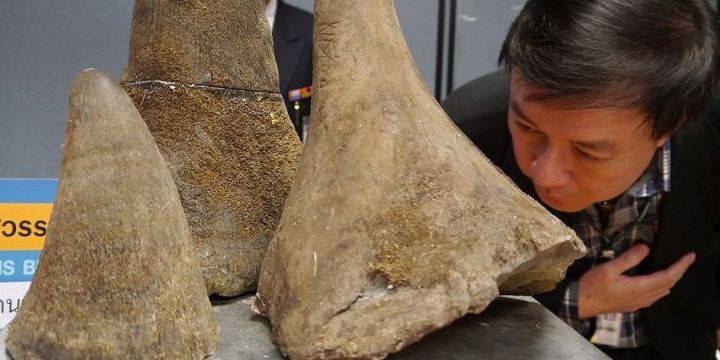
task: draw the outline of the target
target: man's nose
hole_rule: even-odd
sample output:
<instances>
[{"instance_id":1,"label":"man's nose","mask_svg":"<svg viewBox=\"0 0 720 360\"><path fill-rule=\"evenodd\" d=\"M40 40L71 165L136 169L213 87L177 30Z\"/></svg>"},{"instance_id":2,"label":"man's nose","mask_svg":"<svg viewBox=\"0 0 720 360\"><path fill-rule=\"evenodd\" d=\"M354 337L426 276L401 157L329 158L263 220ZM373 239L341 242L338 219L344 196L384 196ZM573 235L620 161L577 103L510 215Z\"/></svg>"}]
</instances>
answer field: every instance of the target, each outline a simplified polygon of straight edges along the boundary
<instances>
[{"instance_id":1,"label":"man's nose","mask_svg":"<svg viewBox=\"0 0 720 360\"><path fill-rule=\"evenodd\" d=\"M568 184L571 178L567 163L564 160L561 152L548 146L546 146L535 154L531 163L530 172L531 178L535 186L545 188L555 188L564 186Z\"/></svg>"}]
</instances>

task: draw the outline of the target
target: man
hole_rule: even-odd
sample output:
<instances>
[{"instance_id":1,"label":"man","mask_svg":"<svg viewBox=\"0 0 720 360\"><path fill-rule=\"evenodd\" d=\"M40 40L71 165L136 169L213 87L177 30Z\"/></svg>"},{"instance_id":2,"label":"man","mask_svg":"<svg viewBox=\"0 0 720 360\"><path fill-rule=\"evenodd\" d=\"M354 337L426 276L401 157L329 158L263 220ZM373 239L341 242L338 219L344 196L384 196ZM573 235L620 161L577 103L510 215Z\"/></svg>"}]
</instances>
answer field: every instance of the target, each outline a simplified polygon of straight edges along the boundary
<instances>
[{"instance_id":1,"label":"man","mask_svg":"<svg viewBox=\"0 0 720 360\"><path fill-rule=\"evenodd\" d=\"M274 45L274 51L278 67L281 94L285 100L289 115L299 135L303 140L310 108L309 89L312 83L312 42L313 14L287 4L281 0L266 0L266 16L272 29Z\"/></svg>"},{"instance_id":2,"label":"man","mask_svg":"<svg viewBox=\"0 0 720 360\"><path fill-rule=\"evenodd\" d=\"M529 0L508 34L499 59L508 70L485 76L461 88L447 99L444 106L455 122L485 154L526 192L540 201L577 232L589 248L589 254L569 268L566 279L552 292L537 296L538 300L615 359L715 359L720 311L720 98L710 99L717 86L720 66L716 15L705 0Z\"/></svg>"}]
</instances>

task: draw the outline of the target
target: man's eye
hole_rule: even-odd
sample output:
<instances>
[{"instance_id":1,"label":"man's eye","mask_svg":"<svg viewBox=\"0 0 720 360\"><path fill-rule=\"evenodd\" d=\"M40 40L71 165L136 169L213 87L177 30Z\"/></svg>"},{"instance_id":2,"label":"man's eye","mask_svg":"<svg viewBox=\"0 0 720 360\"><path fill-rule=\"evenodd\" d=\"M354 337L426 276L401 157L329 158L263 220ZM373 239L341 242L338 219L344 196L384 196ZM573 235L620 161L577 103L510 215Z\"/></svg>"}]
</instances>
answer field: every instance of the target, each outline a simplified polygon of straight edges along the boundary
<instances>
[{"instance_id":1,"label":"man's eye","mask_svg":"<svg viewBox=\"0 0 720 360\"><path fill-rule=\"evenodd\" d=\"M530 126L519 121L516 121L516 123L521 130L528 132L538 132L536 129Z\"/></svg>"},{"instance_id":2,"label":"man's eye","mask_svg":"<svg viewBox=\"0 0 720 360\"><path fill-rule=\"evenodd\" d=\"M575 152L581 157L591 161L603 161L608 160L610 159L595 156L579 148L575 148Z\"/></svg>"}]
</instances>

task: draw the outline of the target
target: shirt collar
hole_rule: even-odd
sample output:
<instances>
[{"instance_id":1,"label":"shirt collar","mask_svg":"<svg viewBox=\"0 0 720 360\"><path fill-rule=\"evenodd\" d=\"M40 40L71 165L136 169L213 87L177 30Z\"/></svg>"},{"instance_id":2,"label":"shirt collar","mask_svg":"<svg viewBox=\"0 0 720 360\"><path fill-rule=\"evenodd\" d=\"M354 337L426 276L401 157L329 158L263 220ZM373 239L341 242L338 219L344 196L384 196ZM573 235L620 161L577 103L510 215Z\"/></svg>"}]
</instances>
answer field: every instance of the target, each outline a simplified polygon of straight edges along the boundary
<instances>
[{"instance_id":1,"label":"shirt collar","mask_svg":"<svg viewBox=\"0 0 720 360\"><path fill-rule=\"evenodd\" d=\"M265 10L265 16L269 24L271 29L273 29L278 5L278 0L270 0L267 4Z\"/></svg>"},{"instance_id":2,"label":"shirt collar","mask_svg":"<svg viewBox=\"0 0 720 360\"><path fill-rule=\"evenodd\" d=\"M654 160L645 172L635 184L628 190L628 194L636 198L646 197L654 195L660 192L670 192L671 188L671 142L667 141L656 153Z\"/></svg>"}]
</instances>

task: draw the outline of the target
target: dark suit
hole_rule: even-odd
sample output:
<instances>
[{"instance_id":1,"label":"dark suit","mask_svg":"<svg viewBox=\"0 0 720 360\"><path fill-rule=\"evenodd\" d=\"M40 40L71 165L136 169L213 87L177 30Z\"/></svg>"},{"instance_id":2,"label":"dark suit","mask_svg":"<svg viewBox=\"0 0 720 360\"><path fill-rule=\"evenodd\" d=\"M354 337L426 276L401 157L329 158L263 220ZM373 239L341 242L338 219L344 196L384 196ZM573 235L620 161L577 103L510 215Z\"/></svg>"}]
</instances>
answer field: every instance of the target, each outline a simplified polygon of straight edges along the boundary
<instances>
[{"instance_id":1,"label":"dark suit","mask_svg":"<svg viewBox=\"0 0 720 360\"><path fill-rule=\"evenodd\" d=\"M716 335L720 305L720 97L715 97L711 111L703 119L687 125L672 137L671 192L662 198L660 227L654 245L648 258L640 267L647 273L664 269L687 253L693 251L697 253L697 259L668 295L645 310L645 314L652 345L653 359L715 359ZM508 75L503 71L498 71L475 80L460 88L449 96L443 106L458 126L483 152L497 166L518 184L521 189L537 199L531 181L521 173L516 163L507 124L507 110L509 99ZM567 278L553 291L535 297L549 309L557 313L569 279L576 280L591 267L587 259L579 259L568 269ZM553 212L565 222L571 221L574 214Z\"/></svg>"},{"instance_id":2,"label":"dark suit","mask_svg":"<svg viewBox=\"0 0 720 360\"><path fill-rule=\"evenodd\" d=\"M288 102L288 91L311 86L312 82L312 44L313 14L287 4L279 0L273 30L274 51L278 67L281 94L286 101L290 117L296 126L296 130L300 133L297 122L298 113L294 108L295 102ZM307 115L310 108L310 102L308 98L298 104L301 108L301 116Z\"/></svg>"}]
</instances>

